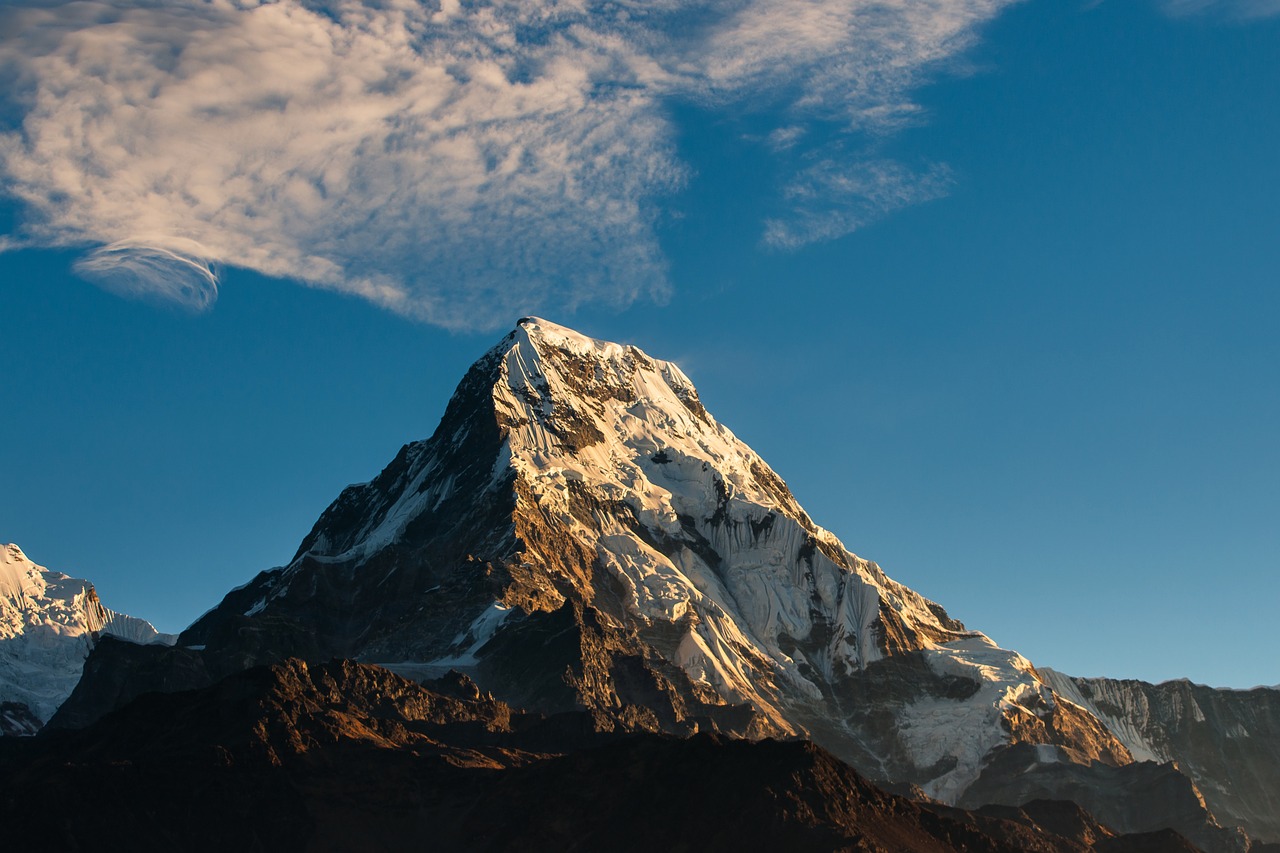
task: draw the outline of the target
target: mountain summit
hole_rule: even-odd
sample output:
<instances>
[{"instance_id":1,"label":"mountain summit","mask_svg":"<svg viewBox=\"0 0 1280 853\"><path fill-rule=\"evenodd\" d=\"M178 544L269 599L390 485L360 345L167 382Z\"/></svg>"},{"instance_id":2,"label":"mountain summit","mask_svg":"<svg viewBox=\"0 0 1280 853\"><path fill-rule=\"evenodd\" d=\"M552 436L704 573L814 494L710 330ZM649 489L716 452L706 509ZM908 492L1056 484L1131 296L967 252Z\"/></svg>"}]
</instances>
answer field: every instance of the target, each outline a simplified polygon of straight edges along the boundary
<instances>
[{"instance_id":1,"label":"mountain summit","mask_svg":"<svg viewBox=\"0 0 1280 853\"><path fill-rule=\"evenodd\" d=\"M508 701L553 710L582 706L676 730L708 724L752 735L809 735L875 777L911 781L935 797L952 801L977 778L991 749L1012 742L1055 744L1079 760L1126 764L1131 756L1096 720L1043 685L1027 661L950 618L943 608L887 577L876 564L858 558L808 517L776 472L704 408L692 383L675 364L651 358L635 347L599 341L539 318L527 318L468 371L431 439L407 445L377 479L345 490L322 516L288 566L262 574L192 626L180 640L253 659L262 649L229 640L251 625L268 651L343 656L400 668L461 668Z\"/></svg>"}]
</instances>

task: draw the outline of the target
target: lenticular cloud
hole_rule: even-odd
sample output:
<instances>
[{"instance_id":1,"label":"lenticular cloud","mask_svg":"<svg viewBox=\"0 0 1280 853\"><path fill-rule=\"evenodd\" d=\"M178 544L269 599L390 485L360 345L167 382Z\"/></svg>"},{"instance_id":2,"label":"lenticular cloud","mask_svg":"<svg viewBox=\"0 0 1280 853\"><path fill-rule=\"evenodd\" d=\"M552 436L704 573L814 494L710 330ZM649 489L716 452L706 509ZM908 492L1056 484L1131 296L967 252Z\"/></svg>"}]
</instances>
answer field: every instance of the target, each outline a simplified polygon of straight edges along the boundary
<instances>
[{"instance_id":1,"label":"lenticular cloud","mask_svg":"<svg viewBox=\"0 0 1280 853\"><path fill-rule=\"evenodd\" d=\"M251 0L148 0L62 3L29 0L0 11L0 74L11 81L0 122L0 190L20 203L24 220L17 244L87 248L79 273L121 294L169 300L200 310L216 300L218 265L236 266L357 295L402 314L446 326L488 327L521 310L664 298L668 283L654 228L663 202L682 187L687 174L673 147L676 130L664 105L675 96L714 110L743 111L768 101L777 129L765 143L793 178L778 187L779 214L764 225L764 241L787 248L849 232L877 212L931 195L937 181L880 161L850 140L873 138L913 119L910 87L971 42L975 28L1013 0L659 0L643 3L566 0L255 2ZM811 145L805 127L815 121L845 129Z\"/></svg>"},{"instance_id":2,"label":"lenticular cloud","mask_svg":"<svg viewBox=\"0 0 1280 853\"><path fill-rule=\"evenodd\" d=\"M130 241L122 241L93 250L75 264L76 272L83 277L123 296L172 302L199 312L207 308L217 299L218 277L211 263L202 257L199 246L192 244L186 252L175 248L163 248ZM167 242L172 245L182 241L171 238Z\"/></svg>"}]
</instances>

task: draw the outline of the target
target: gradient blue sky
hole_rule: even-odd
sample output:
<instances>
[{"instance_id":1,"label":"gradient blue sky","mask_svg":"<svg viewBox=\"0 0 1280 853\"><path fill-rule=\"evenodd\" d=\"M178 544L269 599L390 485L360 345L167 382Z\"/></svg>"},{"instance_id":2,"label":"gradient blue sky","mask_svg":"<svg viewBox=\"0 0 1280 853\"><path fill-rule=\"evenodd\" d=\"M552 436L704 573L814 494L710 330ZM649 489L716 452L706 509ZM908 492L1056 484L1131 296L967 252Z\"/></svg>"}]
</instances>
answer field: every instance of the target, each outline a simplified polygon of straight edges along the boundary
<instances>
[{"instance_id":1,"label":"gradient blue sky","mask_svg":"<svg viewBox=\"0 0 1280 853\"><path fill-rule=\"evenodd\" d=\"M0 540L18 542L37 563L94 580L107 604L177 631L258 570L286 562L311 524L344 485L372 478L404 442L429 435L461 373L523 313L537 313L598 337L631 342L685 367L712 412L772 463L813 517L854 551L1034 662L1074 674L1196 681L1235 688L1280 682L1274 630L1280 583L1280 4L1265 2L937 2L957 29L935 43L936 20L887 21L884 39L905 33L924 47L899 55L865 35L830 45L820 16L781 47L744 26L725 36L702 3L700 20L725 55L759 49L779 70L688 64L657 24L614 23L600 30L641 51L583 63L627 67L616 95L596 79L566 115L549 109L506 127L460 74L455 127L500 127L508 136L480 139L482 177L431 165L454 156L437 137L400 115L395 182L422 181L440 193L383 190L363 148L345 147L349 195L283 191L278 158L312 158L329 170L340 148L290 148L333 117L302 121L287 143L239 153L229 172L216 165L235 137L215 137L210 177L190 168L189 135L258 120L262 99L213 106L169 132L159 122L125 129L136 99L93 113L99 138L63 114L97 83L55 50L102 21L34 25L21 17L0 18L0 68L21 68L0 113L0 320L0 471ZM511 79L574 81L554 31L555 56L499 56ZM111 26L149 40L158 6ZM476 53L460 28L432 50ZM248 176L247 199L202 196ZM171 215L194 242L154 237ZM523 154L501 167L507 138L522 138ZM465 3L445 23L463 28L474 5ZM172 208L157 186L191 203Z\"/></svg>"}]
</instances>

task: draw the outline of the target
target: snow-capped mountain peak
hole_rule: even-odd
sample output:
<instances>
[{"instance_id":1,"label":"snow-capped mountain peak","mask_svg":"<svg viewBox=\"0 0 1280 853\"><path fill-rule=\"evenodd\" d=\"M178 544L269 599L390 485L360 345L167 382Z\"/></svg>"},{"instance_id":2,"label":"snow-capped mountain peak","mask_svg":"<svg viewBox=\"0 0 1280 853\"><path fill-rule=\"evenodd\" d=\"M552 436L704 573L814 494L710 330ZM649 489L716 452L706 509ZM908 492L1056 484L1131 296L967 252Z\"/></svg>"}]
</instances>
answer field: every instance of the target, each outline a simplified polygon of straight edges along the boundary
<instances>
[{"instance_id":1,"label":"snow-capped mountain peak","mask_svg":"<svg viewBox=\"0 0 1280 853\"><path fill-rule=\"evenodd\" d=\"M149 622L105 608L91 582L52 571L31 561L15 543L0 547L0 701L22 703L41 721L47 721L78 682L85 657L101 635L108 634L137 643L174 643L175 636L158 633Z\"/></svg>"},{"instance_id":2,"label":"snow-capped mountain peak","mask_svg":"<svg viewBox=\"0 0 1280 853\"><path fill-rule=\"evenodd\" d=\"M1041 683L1029 662L950 618L943 608L891 579L812 521L776 472L704 408L693 384L679 367L628 345L601 341L532 316L526 319L467 371L432 438L411 443L370 483L350 487L326 510L287 568L265 572L189 629L182 642L200 646L242 636L246 619L308 625L322 653L422 669L466 667L487 690L550 710L584 705L634 720L633 705L678 729L746 705L755 714L749 734L807 734L874 777L913 781L935 796L953 800L980 775L993 749L1019 741L1062 744L1078 756L1121 764L1131 757L1097 720ZM262 660L261 645L232 655ZM524 657L548 642L556 652Z\"/></svg>"},{"instance_id":3,"label":"snow-capped mountain peak","mask_svg":"<svg viewBox=\"0 0 1280 853\"><path fill-rule=\"evenodd\" d=\"M1098 738L1109 761L1129 758L1089 716L1060 703L1026 660L947 616L943 608L887 577L877 564L857 558L832 534L813 523L775 471L704 408L692 382L675 364L652 358L637 348L599 341L537 318L526 318L504 344L492 399L499 422L506 425L506 459L543 518L555 518L614 580L629 618L645 633L679 636L672 658L694 682L710 687L727 702L748 702L782 730L820 732L840 705L841 683L889 656L919 655L931 681L972 684L966 701L932 695L901 705L896 740L917 766L947 767L947 771L918 781L934 796L952 800L977 777L990 750L1011 741L1007 718L1030 717L1016 737L1070 740L1065 730L1082 725ZM530 547L522 559L554 567L560 555Z\"/></svg>"},{"instance_id":4,"label":"snow-capped mountain peak","mask_svg":"<svg viewBox=\"0 0 1280 853\"><path fill-rule=\"evenodd\" d=\"M170 651L101 643L55 725L84 726L144 691L198 688L257 663L351 657L418 678L460 669L481 689L514 706L548 714L585 709L595 730L693 733L709 729L748 737L805 735L874 779L917 785L932 797L962 806L1073 798L1127 832L1176 826L1207 850L1244 850L1204 807L1211 798L1232 818L1272 834L1274 805L1264 784L1233 792L1219 783L1247 764L1241 779L1270 779L1276 761L1256 734L1277 731L1273 690L1227 702L1195 690L1071 679L1036 670L1027 659L948 617L945 611L855 555L810 519L775 471L706 410L684 372L631 346L597 340L538 318L528 318L467 370L432 437L407 444L375 479L349 487L326 509L287 566L262 572L201 617ZM7 589L26 602L44 595L20 552L10 551ZM1206 784L1203 793L1171 763L1133 762L1134 756L1177 759ZM20 730L25 722L0 707L0 725ZM1204 722L1217 721L1217 736L1206 737Z\"/></svg>"}]
</instances>

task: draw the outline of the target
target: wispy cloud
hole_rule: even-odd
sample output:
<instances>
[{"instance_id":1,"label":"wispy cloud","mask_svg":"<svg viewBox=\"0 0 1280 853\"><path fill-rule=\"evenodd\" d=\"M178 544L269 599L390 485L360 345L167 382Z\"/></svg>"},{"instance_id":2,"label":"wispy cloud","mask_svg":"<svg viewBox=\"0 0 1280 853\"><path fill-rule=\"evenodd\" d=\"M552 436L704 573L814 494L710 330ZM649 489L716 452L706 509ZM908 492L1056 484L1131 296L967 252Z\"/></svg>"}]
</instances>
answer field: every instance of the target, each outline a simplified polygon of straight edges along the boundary
<instances>
[{"instance_id":1,"label":"wispy cloud","mask_svg":"<svg viewBox=\"0 0 1280 853\"><path fill-rule=\"evenodd\" d=\"M123 296L173 302L195 311L204 311L217 299L218 276L214 266L206 257L202 246L189 241L184 250L177 245L183 242L180 238L167 238L170 248L149 245L146 241L124 240L92 250L75 264L76 272L81 276Z\"/></svg>"},{"instance_id":2,"label":"wispy cloud","mask_svg":"<svg viewBox=\"0 0 1280 853\"><path fill-rule=\"evenodd\" d=\"M784 214L765 221L765 243L780 249L795 249L811 243L843 236L895 210L945 196L951 176L945 167L936 165L923 171L913 171L896 162L883 159L821 159L797 174L782 190L787 206Z\"/></svg>"},{"instance_id":3,"label":"wispy cloud","mask_svg":"<svg viewBox=\"0 0 1280 853\"><path fill-rule=\"evenodd\" d=\"M167 299L201 310L217 298L218 265L242 267L360 296L409 316L452 327L493 325L527 309L664 298L668 285L654 227L663 201L686 181L665 99L696 99L715 111L768 109L775 128L762 141L791 176L779 190L780 213L766 224L765 241L786 248L847 233L875 216L942 192L938 173L915 174L873 155L848 161L849 138L882 135L917 119L911 89L973 42L977 28L1013 0L660 0L645 3L556 0L257 2L250 0L149 0L60 3L26 0L0 11L0 74L13 82L4 113L16 117L0 138L0 188L22 203L25 245L86 247L79 273L120 293ZM808 145L814 122L843 129Z\"/></svg>"}]
</instances>

